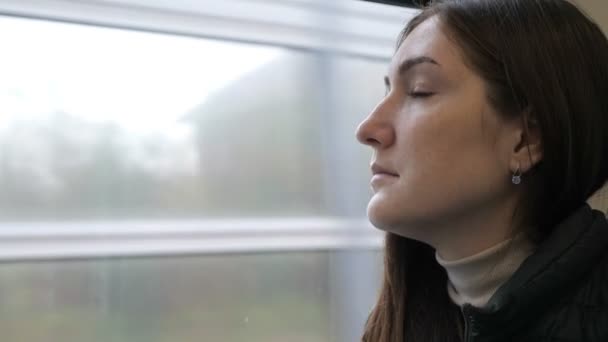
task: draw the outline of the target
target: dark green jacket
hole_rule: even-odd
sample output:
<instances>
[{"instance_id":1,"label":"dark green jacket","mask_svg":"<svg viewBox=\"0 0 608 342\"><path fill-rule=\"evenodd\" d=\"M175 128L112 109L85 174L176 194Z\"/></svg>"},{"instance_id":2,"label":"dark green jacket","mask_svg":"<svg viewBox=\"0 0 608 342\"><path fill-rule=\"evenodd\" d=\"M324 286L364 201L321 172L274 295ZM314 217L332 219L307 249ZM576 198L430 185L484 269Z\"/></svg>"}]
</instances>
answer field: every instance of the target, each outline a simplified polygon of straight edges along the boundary
<instances>
[{"instance_id":1,"label":"dark green jacket","mask_svg":"<svg viewBox=\"0 0 608 342\"><path fill-rule=\"evenodd\" d=\"M510 280L498 289L485 308L479 309L466 304L462 309L465 320L465 342L476 342L512 341L517 342L572 342L576 341L597 342L608 342L608 224L603 213L596 211L585 205L575 212L558 226L547 240L542 243L533 255L526 259Z\"/></svg>"}]
</instances>

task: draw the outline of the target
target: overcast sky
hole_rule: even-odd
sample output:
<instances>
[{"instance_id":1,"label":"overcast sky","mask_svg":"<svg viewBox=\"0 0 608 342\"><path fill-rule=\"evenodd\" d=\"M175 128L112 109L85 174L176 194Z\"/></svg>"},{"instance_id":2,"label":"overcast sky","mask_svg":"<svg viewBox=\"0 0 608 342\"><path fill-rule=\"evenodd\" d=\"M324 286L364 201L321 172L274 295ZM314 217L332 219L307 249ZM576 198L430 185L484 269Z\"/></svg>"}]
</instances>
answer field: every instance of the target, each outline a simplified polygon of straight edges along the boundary
<instances>
[{"instance_id":1,"label":"overcast sky","mask_svg":"<svg viewBox=\"0 0 608 342\"><path fill-rule=\"evenodd\" d=\"M0 44L2 51L0 62L0 127L7 127L12 120L36 118L57 111L63 111L89 120L102 121L113 121L133 133L163 132L168 135L179 134L178 119L190 109L199 104L212 92L223 87L246 73L263 65L282 55L284 51L278 48L121 30L6 17L0 17Z\"/></svg>"}]
</instances>

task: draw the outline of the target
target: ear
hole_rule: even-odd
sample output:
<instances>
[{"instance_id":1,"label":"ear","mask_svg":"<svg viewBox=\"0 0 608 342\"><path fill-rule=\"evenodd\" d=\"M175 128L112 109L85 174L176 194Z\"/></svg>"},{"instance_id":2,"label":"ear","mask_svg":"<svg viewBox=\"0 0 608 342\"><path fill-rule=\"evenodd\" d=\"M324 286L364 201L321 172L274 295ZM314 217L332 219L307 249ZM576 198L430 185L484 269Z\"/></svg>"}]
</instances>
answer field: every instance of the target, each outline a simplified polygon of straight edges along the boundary
<instances>
[{"instance_id":1,"label":"ear","mask_svg":"<svg viewBox=\"0 0 608 342\"><path fill-rule=\"evenodd\" d=\"M541 161L543 156L542 139L539 127L538 122L529 115L529 112L523 115L514 128L512 132L512 148L510 162L510 167L512 172L516 172L518 169L523 173L530 171L533 167Z\"/></svg>"}]
</instances>

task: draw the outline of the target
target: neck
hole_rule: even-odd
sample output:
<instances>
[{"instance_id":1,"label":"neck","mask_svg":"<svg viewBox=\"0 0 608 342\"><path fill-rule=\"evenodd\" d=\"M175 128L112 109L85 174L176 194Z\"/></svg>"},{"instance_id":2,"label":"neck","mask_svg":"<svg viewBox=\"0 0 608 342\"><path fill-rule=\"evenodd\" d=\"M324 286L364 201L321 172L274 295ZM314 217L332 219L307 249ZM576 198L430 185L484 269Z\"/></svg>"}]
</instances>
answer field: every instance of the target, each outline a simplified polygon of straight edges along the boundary
<instances>
[{"instance_id":1,"label":"neck","mask_svg":"<svg viewBox=\"0 0 608 342\"><path fill-rule=\"evenodd\" d=\"M476 208L464 214L447 217L429 224L426 228L416 230L420 236L412 236L410 237L428 244L435 249L439 257L446 261L463 259L469 256L477 254L513 237L516 233L513 225L512 218L516 203L515 199L504 201L497 205L488 205L482 208Z\"/></svg>"}]
</instances>

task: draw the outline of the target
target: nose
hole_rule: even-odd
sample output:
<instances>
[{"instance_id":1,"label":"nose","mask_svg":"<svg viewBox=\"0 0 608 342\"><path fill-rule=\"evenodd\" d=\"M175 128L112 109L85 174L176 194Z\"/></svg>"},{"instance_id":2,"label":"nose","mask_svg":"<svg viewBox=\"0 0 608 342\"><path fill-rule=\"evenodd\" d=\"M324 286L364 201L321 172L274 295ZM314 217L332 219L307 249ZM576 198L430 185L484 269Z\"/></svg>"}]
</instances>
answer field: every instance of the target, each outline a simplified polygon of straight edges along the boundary
<instances>
[{"instance_id":1,"label":"nose","mask_svg":"<svg viewBox=\"0 0 608 342\"><path fill-rule=\"evenodd\" d=\"M381 102L359 125L356 131L356 139L362 144L378 149L386 148L392 145L395 140L395 131L390 116L385 111L387 110Z\"/></svg>"}]
</instances>

